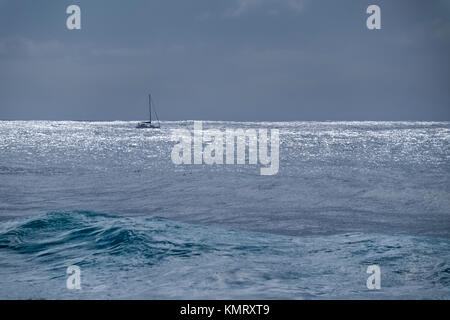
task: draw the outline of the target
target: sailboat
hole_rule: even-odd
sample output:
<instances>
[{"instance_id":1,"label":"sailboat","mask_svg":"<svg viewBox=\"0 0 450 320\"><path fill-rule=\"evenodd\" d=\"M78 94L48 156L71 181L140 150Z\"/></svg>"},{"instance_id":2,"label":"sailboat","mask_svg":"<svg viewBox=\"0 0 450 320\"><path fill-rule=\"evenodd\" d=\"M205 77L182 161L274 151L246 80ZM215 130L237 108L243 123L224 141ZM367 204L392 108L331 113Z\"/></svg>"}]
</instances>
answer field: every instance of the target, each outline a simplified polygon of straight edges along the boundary
<instances>
[{"instance_id":1,"label":"sailboat","mask_svg":"<svg viewBox=\"0 0 450 320\"><path fill-rule=\"evenodd\" d=\"M160 128L160 123L155 107L154 109L153 107L157 122L158 123L152 122L152 98L150 93L149 96L149 113L150 117L149 121L139 122L137 126L137 128Z\"/></svg>"}]
</instances>

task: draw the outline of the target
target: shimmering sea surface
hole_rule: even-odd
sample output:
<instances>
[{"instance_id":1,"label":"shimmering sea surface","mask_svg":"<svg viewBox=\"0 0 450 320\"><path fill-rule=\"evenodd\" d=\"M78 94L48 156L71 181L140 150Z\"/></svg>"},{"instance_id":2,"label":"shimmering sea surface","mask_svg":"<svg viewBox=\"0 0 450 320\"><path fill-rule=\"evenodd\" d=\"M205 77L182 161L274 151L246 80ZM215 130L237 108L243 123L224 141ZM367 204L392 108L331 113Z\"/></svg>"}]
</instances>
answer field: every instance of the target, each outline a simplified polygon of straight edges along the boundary
<instances>
[{"instance_id":1,"label":"shimmering sea surface","mask_svg":"<svg viewBox=\"0 0 450 320\"><path fill-rule=\"evenodd\" d=\"M136 122L90 122L0 121L0 299L169 299L173 298L308 299L392 299L450 299L450 122L203 122L205 129L267 128L280 130L280 168L277 175L261 177L258 165L173 165L170 154L175 143L171 138L172 128L193 129L193 121L163 122L160 130L135 129ZM66 289L66 269L70 264L81 267L82 290ZM374 264L381 267L381 290L370 290L366 288L367 266Z\"/></svg>"}]
</instances>

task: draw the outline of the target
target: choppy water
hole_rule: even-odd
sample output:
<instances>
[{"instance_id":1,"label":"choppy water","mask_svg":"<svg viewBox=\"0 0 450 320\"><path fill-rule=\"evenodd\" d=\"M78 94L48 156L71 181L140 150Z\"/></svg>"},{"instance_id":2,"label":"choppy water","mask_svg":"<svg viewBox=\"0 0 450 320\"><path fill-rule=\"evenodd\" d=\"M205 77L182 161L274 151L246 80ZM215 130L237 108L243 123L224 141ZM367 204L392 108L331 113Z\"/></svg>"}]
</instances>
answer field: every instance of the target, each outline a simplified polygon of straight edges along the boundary
<instances>
[{"instance_id":1,"label":"choppy water","mask_svg":"<svg viewBox=\"0 0 450 320\"><path fill-rule=\"evenodd\" d=\"M280 172L274 176L260 176L257 166L174 166L169 155L175 142L170 141L171 128L192 128L192 122L165 122L161 130L137 130L134 122L4 122L0 123L0 298L350 298L450 298L450 122L308 122L260 123L206 122L205 128L276 128L280 130ZM74 263L82 269L82 291L66 290L66 267ZM382 273L382 290L372 292L366 288L366 267L378 263Z\"/></svg>"}]
</instances>

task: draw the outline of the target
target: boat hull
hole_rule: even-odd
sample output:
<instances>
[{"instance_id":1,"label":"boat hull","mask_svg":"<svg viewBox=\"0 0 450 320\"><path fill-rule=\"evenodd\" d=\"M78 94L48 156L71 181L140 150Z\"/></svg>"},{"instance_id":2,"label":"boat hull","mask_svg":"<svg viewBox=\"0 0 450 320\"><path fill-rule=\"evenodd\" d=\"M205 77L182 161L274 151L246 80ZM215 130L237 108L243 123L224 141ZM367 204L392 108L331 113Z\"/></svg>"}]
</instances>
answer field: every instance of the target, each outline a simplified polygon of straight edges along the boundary
<instances>
[{"instance_id":1,"label":"boat hull","mask_svg":"<svg viewBox=\"0 0 450 320\"><path fill-rule=\"evenodd\" d=\"M136 128L147 128L156 129L160 128L160 124L155 124L148 122L141 122L137 124Z\"/></svg>"}]
</instances>

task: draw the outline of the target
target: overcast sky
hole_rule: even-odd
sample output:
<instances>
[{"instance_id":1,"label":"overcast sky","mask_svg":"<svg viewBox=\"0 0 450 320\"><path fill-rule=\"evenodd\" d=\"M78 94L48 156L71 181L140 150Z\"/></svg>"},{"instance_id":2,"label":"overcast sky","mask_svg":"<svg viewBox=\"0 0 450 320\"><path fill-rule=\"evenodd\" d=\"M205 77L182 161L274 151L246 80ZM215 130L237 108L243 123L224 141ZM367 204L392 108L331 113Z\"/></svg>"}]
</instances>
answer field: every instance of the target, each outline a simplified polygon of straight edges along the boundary
<instances>
[{"instance_id":1,"label":"overcast sky","mask_svg":"<svg viewBox=\"0 0 450 320\"><path fill-rule=\"evenodd\" d=\"M450 120L450 1L278 0L94 0L0 0L0 119L136 120L147 117L147 95L150 90L158 105L159 116L164 120L376 120ZM74 3L81 7L82 30L66 29L66 7ZM367 30L366 25L366 9L371 3L381 6L381 30Z\"/></svg>"}]
</instances>

